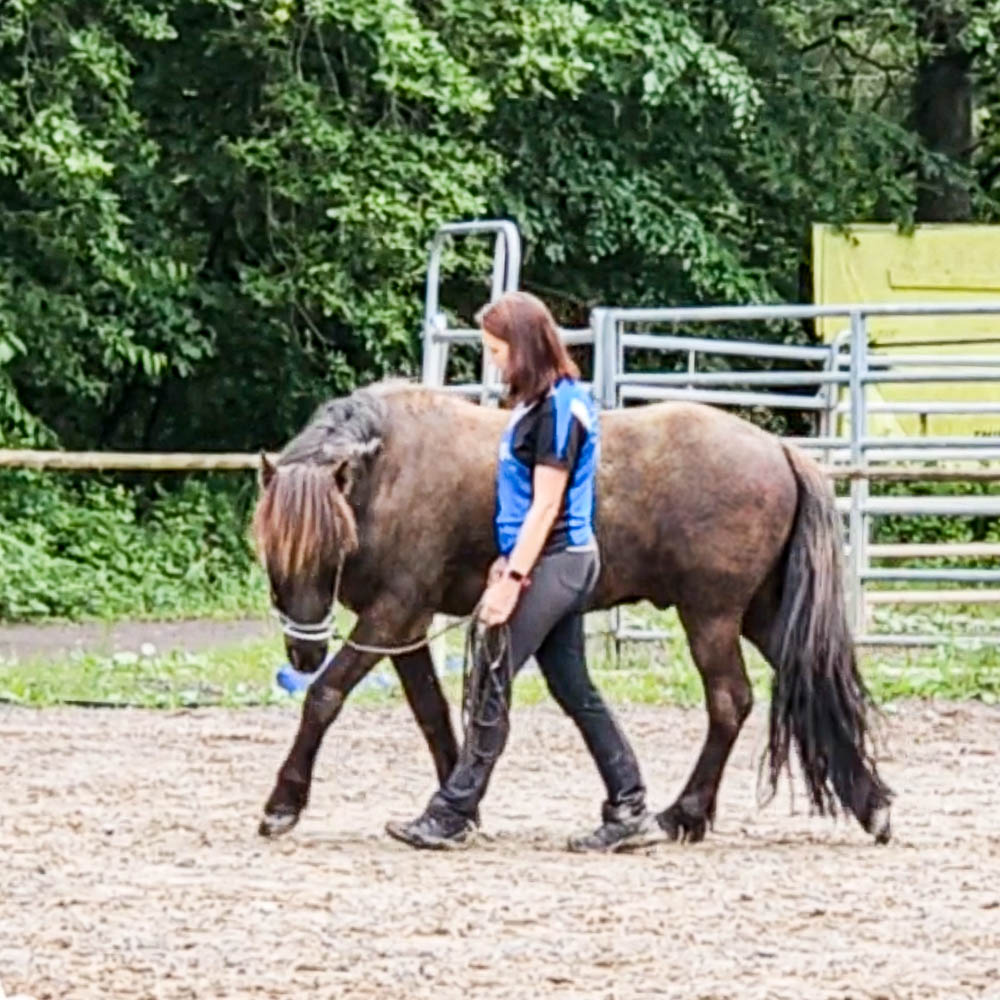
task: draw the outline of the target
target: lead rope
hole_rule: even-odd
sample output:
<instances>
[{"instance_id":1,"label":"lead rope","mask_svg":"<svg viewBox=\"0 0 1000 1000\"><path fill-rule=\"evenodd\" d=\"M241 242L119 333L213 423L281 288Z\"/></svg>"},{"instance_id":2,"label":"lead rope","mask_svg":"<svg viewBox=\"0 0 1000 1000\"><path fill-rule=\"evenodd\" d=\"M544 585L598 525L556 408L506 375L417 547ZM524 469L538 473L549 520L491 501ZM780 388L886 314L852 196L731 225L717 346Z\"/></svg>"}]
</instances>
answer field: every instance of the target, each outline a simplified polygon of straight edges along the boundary
<instances>
[{"instance_id":1,"label":"lead rope","mask_svg":"<svg viewBox=\"0 0 1000 1000\"><path fill-rule=\"evenodd\" d=\"M379 646L359 643L336 632L333 622L341 585L344 558L341 554L337 567L330 610L319 623L299 624L276 610L284 633L288 637L318 641L336 640L360 652L386 656L402 655L424 647L436 639L460 627L467 627L462 670L462 722L466 744L474 738L474 731L495 728L508 713L508 690L512 681L509 626L485 627L478 622L479 600L471 613L418 640L397 646ZM488 719L484 714L492 690L498 700L496 716ZM333 659L333 652L329 653L315 673L308 678L310 684L320 677ZM479 745L472 750L483 759L492 762L497 754L484 752ZM488 648L491 641L497 642L495 649Z\"/></svg>"},{"instance_id":2,"label":"lead rope","mask_svg":"<svg viewBox=\"0 0 1000 1000\"><path fill-rule=\"evenodd\" d=\"M462 669L462 721L465 742L480 759L492 764L498 752L485 751L476 736L499 725L509 712L508 693L512 680L512 665L510 661L510 630L506 623L497 627L481 626L478 620L481 599L471 613L418 640L397 646L378 646L359 643L336 632L333 623L341 585L344 562L343 553L338 561L330 610L321 621L309 624L298 623L276 610L285 635L294 638L316 641L336 640L358 651L383 656L401 655L425 647L438 638L460 627L467 626ZM332 661L334 655L331 650L308 681L311 685L323 674ZM497 709L493 718L486 718L485 713L491 693L495 693ZM497 642L495 649L488 648L491 641Z\"/></svg>"},{"instance_id":3,"label":"lead rope","mask_svg":"<svg viewBox=\"0 0 1000 1000\"><path fill-rule=\"evenodd\" d=\"M510 652L510 630L507 624L496 627L480 627L478 622L474 621L468 627L463 661L462 694L462 719L465 743L479 759L487 763L494 763L500 750L486 751L482 739L475 739L485 731L497 727L509 713L508 694L513 679ZM485 712L492 692L496 695L496 714L491 718L486 717ZM490 648L491 642L495 642L494 648Z\"/></svg>"},{"instance_id":4,"label":"lead rope","mask_svg":"<svg viewBox=\"0 0 1000 1000\"><path fill-rule=\"evenodd\" d=\"M394 656L416 651L457 628L474 624L482 602L477 602L472 612L417 640L397 646L383 646L363 644L337 632L333 624L336 606L338 602L345 556L341 554L337 567L330 610L322 620L308 624L298 623L275 608L274 612L280 621L283 633L290 638L309 641L326 642L334 640L358 651L383 656ZM332 657L329 653L317 672L317 676L328 664Z\"/></svg>"}]
</instances>

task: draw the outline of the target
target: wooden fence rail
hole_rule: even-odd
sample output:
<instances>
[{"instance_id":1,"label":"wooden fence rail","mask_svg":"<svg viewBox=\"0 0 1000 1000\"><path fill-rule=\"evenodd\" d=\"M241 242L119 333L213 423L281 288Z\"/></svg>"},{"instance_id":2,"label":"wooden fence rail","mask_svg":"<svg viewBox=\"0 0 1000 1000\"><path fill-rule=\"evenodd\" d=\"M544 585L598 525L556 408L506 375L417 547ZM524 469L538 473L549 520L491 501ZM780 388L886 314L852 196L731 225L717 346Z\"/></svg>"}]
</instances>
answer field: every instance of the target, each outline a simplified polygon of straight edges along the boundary
<instances>
[{"instance_id":1,"label":"wooden fence rail","mask_svg":"<svg viewBox=\"0 0 1000 1000\"><path fill-rule=\"evenodd\" d=\"M171 453L46 451L21 449L17 450L0 450L0 467L11 467L81 471L135 471L168 472L252 470L259 467L261 457L255 453Z\"/></svg>"},{"instance_id":2,"label":"wooden fence rail","mask_svg":"<svg viewBox=\"0 0 1000 1000\"><path fill-rule=\"evenodd\" d=\"M258 453L165 453L70 451L11 449L0 451L0 467L8 467L78 471L137 471L160 472L226 471L252 470L259 467L260 457ZM1000 463L994 463L989 467L962 468L958 466L925 468L913 465L858 466L840 465L822 466L827 475L838 480L866 479L887 482L977 481L990 482L1000 481Z\"/></svg>"}]
</instances>

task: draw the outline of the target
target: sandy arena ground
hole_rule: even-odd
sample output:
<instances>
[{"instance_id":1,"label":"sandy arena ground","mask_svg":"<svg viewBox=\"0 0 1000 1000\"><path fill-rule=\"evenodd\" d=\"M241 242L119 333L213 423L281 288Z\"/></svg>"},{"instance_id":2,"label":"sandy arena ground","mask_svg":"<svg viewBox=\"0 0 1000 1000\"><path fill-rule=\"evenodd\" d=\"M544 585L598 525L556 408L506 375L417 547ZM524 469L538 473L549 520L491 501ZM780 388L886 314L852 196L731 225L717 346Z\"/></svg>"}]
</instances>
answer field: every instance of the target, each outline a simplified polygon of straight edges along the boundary
<instances>
[{"instance_id":1,"label":"sandy arena ground","mask_svg":"<svg viewBox=\"0 0 1000 1000\"><path fill-rule=\"evenodd\" d=\"M415 815L433 787L429 756L406 710L347 709L323 748L311 807L298 829L280 842L263 842L254 833L261 806L293 732L298 710L177 712L0 709L0 982L7 991L42 998L469 998L781 998L920 998L1000 997L1000 711L978 705L908 705L889 715L885 773L898 792L893 844L879 849L854 825L809 818L783 797L762 811L755 808L755 763L767 713L759 706L741 739L723 784L717 829L701 846L661 846L643 855L580 858L562 851L565 834L595 821L600 787L574 729L552 708L521 710L483 812L488 839L463 854L415 853L383 836L385 819ZM683 783L702 735L702 714L672 709L634 709L620 713L639 751L655 806L660 809Z\"/></svg>"}]
</instances>

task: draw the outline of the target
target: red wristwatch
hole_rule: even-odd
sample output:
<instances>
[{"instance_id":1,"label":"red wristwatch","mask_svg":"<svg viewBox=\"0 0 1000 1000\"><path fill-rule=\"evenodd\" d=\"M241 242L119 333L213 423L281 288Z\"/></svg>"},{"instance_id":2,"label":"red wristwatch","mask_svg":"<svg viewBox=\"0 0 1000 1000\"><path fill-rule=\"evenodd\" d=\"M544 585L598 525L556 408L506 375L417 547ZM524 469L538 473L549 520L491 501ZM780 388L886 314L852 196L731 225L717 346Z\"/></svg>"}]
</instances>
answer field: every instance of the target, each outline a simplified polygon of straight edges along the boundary
<instances>
[{"instance_id":1,"label":"red wristwatch","mask_svg":"<svg viewBox=\"0 0 1000 1000\"><path fill-rule=\"evenodd\" d=\"M526 575L515 569L511 568L507 568L505 571L505 575L511 579L519 583L523 587L528 585L528 579Z\"/></svg>"}]
</instances>

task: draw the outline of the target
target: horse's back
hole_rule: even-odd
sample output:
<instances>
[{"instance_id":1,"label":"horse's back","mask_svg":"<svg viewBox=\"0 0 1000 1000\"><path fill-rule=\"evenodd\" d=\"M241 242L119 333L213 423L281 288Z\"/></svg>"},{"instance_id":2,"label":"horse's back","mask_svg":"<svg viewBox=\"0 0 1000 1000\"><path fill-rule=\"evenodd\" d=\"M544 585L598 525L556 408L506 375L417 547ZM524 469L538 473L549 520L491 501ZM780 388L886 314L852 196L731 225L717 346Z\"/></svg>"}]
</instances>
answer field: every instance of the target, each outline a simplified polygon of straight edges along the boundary
<instances>
[{"instance_id":1,"label":"horse's back","mask_svg":"<svg viewBox=\"0 0 1000 1000\"><path fill-rule=\"evenodd\" d=\"M596 605L646 598L663 607L687 599L731 606L746 604L777 563L790 532L797 504L797 485L781 442L773 435L720 409L693 403L671 402L603 412L596 523L603 567ZM452 395L415 389L387 394L392 430L387 437L393 465L387 484L398 507L393 513L411 522L425 566L441 559L465 565L475 579L461 583L462 604L476 587L493 550L492 521L497 445L509 413L477 405Z\"/></svg>"},{"instance_id":2,"label":"horse's back","mask_svg":"<svg viewBox=\"0 0 1000 1000\"><path fill-rule=\"evenodd\" d=\"M782 444L774 435L717 408L691 403L671 401L602 414L602 460L599 489L598 527L605 567L601 603L641 596L662 605L674 604L697 589L700 601L747 602L779 558L793 522L797 501L797 486Z\"/></svg>"}]
</instances>

